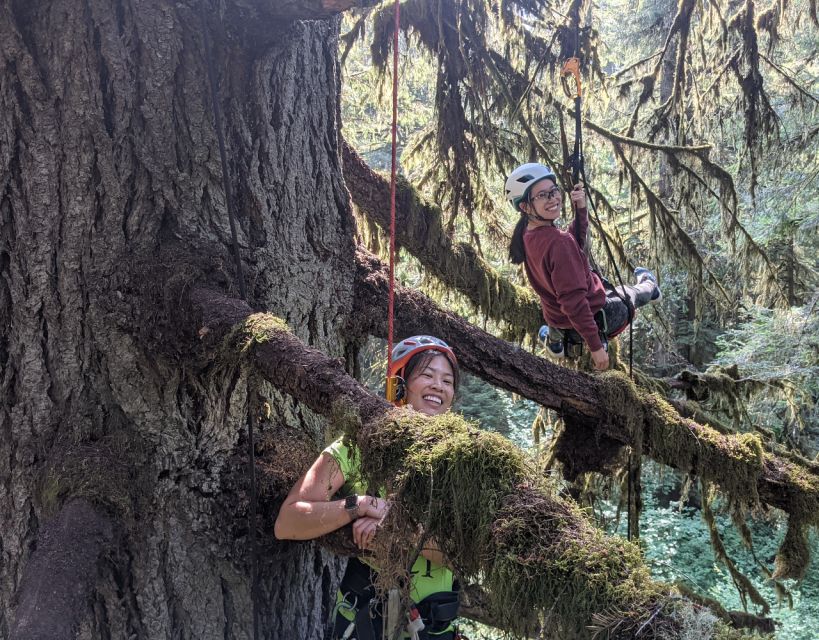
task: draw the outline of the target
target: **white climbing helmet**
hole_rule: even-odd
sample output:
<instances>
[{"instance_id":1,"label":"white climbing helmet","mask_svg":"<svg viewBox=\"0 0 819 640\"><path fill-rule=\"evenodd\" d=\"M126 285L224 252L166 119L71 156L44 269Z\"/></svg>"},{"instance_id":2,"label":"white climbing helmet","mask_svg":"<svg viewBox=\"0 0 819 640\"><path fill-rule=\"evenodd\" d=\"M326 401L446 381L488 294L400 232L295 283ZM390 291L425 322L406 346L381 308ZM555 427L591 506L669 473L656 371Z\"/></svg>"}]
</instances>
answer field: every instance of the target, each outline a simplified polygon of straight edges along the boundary
<instances>
[{"instance_id":1,"label":"white climbing helmet","mask_svg":"<svg viewBox=\"0 0 819 640\"><path fill-rule=\"evenodd\" d=\"M543 179L548 178L557 183L557 178L554 172L547 166L537 163L526 163L513 170L507 179L505 185L506 200L519 212L519 204L526 199L532 186L537 182Z\"/></svg>"}]
</instances>

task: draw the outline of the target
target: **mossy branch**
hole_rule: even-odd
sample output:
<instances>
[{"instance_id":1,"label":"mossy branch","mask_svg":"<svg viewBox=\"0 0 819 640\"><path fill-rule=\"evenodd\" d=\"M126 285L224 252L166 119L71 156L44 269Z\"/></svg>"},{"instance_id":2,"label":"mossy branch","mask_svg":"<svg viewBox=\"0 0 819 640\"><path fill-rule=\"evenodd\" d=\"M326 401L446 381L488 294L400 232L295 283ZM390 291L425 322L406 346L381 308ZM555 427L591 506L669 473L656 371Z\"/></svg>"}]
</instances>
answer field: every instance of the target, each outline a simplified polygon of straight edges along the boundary
<instances>
[{"instance_id":1,"label":"mossy branch","mask_svg":"<svg viewBox=\"0 0 819 640\"><path fill-rule=\"evenodd\" d=\"M652 630L645 637L659 637L661 632L678 633L685 602L668 587L652 581L637 546L618 537L607 537L573 504L550 492L521 452L499 435L480 430L453 413L431 418L406 409L396 409L368 391L342 371L338 362L309 347L272 321L263 340L254 341L247 354L263 376L307 407L331 418L340 414L339 405L349 407L344 416L354 416L351 437L361 453L362 473L370 486L385 486L393 505L382 529L382 538L376 537L375 558L383 578L406 572L406 558L417 543L418 526L423 526L426 534L435 538L456 568L467 578L482 578L494 622L519 637L530 632L538 618L567 638L587 637L589 625L621 631ZM191 294L196 324L207 328L204 339L217 341L252 314L249 306L211 291L196 289ZM713 637L722 631L715 625Z\"/></svg>"},{"instance_id":2,"label":"mossy branch","mask_svg":"<svg viewBox=\"0 0 819 640\"><path fill-rule=\"evenodd\" d=\"M513 284L496 272L469 244L453 243L444 228L441 209L426 202L409 183L402 180L398 182L396 223L397 243L418 258L422 265L443 282L464 295L488 318L500 323L506 322L523 332L534 335L543 322L539 304L530 290ZM344 141L342 150L345 178L354 203L367 218L377 223L382 229L389 230L389 182L369 168L363 160L349 144Z\"/></svg>"},{"instance_id":3,"label":"mossy branch","mask_svg":"<svg viewBox=\"0 0 819 640\"><path fill-rule=\"evenodd\" d=\"M395 325L398 336L432 332L455 346L461 366L495 386L508 390L559 412L572 430L584 433L584 443L605 441L631 446L635 444L635 430L643 430L643 455L686 473L695 473L718 485L732 499L749 504L760 501L816 523L819 518L819 475L811 468L765 450L760 439L750 435L724 435L712 428L681 417L661 395L637 388L621 374L591 375L561 367L490 335L445 311L420 293L398 286L395 301ZM378 259L363 250L358 251L353 333L362 335L368 332L382 337L386 335L387 269Z\"/></svg>"}]
</instances>

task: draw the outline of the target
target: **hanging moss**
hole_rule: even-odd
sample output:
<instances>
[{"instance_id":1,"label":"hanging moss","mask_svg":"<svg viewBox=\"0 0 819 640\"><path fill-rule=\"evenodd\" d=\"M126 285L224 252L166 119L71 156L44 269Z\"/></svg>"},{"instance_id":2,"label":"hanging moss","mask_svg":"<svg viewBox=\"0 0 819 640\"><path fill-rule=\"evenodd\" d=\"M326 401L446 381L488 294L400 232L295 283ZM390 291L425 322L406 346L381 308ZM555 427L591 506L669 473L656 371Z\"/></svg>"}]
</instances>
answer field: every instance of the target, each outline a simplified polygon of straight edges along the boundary
<instances>
[{"instance_id":1,"label":"hanging moss","mask_svg":"<svg viewBox=\"0 0 819 640\"><path fill-rule=\"evenodd\" d=\"M494 558L485 580L491 594L494 613L520 636L530 632L531 620L524 613L531 611L544 611L550 629L559 629L559 637L587 637L586 626L595 612L615 612L622 632L634 631L639 624L639 619L667 597L668 588L651 580L637 546L618 537L607 537L582 515L578 507L532 487L524 487L506 501L493 528Z\"/></svg>"},{"instance_id":2,"label":"hanging moss","mask_svg":"<svg viewBox=\"0 0 819 640\"><path fill-rule=\"evenodd\" d=\"M702 514L710 535L711 545L717 560L727 568L734 584L738 591L744 607L747 608L747 598L762 609L763 614L767 614L770 609L769 605L747 577L738 569L725 548L717 527L716 522L711 506L714 499L714 492L707 482L701 480L702 508Z\"/></svg>"},{"instance_id":3,"label":"hanging moss","mask_svg":"<svg viewBox=\"0 0 819 640\"><path fill-rule=\"evenodd\" d=\"M807 534L807 527L804 521L790 516L785 538L777 553L773 578L802 580L806 573L810 559L810 549Z\"/></svg>"},{"instance_id":4,"label":"hanging moss","mask_svg":"<svg viewBox=\"0 0 819 640\"><path fill-rule=\"evenodd\" d=\"M499 435L482 431L455 414L448 414L434 418L409 410L397 409L388 413L373 430L358 440L362 461L362 473L370 486L382 486L397 497L407 518L423 526L438 542L444 552L467 577L477 577L490 550L490 526L503 500L527 474L527 460L517 448Z\"/></svg>"}]
</instances>

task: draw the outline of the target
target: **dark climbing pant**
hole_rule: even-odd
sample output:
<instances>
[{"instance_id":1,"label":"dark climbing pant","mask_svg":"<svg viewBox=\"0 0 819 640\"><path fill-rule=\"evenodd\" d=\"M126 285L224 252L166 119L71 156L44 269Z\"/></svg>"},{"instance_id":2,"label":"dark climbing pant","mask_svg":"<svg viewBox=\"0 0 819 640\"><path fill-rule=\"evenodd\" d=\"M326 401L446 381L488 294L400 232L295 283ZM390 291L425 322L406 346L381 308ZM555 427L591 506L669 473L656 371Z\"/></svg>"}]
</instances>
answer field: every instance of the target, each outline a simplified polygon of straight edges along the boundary
<instances>
[{"instance_id":1,"label":"dark climbing pant","mask_svg":"<svg viewBox=\"0 0 819 640\"><path fill-rule=\"evenodd\" d=\"M626 303L613 291L608 290L603 312L606 320L607 336L615 335L625 328L628 322L628 309ZM644 306L650 302L658 285L647 279L643 282L636 285L621 286L615 287L622 297L629 297L635 309Z\"/></svg>"}]
</instances>

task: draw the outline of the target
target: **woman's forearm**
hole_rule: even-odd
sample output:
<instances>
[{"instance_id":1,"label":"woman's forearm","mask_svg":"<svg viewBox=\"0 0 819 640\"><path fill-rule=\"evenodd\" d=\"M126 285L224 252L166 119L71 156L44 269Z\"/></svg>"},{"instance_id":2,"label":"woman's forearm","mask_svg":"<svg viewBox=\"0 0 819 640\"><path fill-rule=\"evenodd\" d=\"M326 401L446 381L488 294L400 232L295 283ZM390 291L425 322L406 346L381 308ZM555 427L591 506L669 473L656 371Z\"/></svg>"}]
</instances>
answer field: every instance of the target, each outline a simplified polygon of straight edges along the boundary
<instances>
[{"instance_id":1,"label":"woman's forearm","mask_svg":"<svg viewBox=\"0 0 819 640\"><path fill-rule=\"evenodd\" d=\"M298 500L282 505L274 527L274 533L277 539L304 540L313 539L336 530L350 523L352 518L345 508L345 499L329 501L316 501Z\"/></svg>"}]
</instances>

